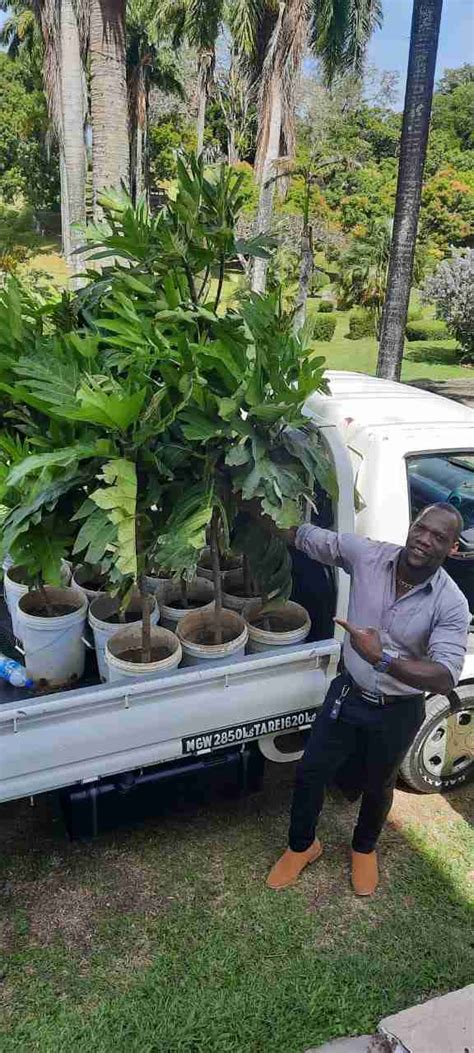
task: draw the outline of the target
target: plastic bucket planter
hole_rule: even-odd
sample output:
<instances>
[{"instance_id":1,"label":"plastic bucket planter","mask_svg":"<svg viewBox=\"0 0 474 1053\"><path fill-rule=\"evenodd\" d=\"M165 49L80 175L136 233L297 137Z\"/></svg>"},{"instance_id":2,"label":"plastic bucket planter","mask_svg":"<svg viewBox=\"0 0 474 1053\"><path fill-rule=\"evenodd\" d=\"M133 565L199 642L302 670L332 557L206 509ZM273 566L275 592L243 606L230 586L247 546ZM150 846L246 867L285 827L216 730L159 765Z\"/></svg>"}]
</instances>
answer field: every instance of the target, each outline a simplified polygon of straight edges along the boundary
<instances>
[{"instance_id":1,"label":"plastic bucket planter","mask_svg":"<svg viewBox=\"0 0 474 1053\"><path fill-rule=\"evenodd\" d=\"M84 595L71 588L57 588L46 586L42 592L37 591L29 592L21 597L18 603L19 628L25 653L25 663L28 675L36 682L44 682L53 687L66 686L83 675L85 662L85 648L83 637L87 613L87 601ZM43 591L53 612L50 617L45 612Z\"/></svg>"},{"instance_id":2,"label":"plastic bucket planter","mask_svg":"<svg viewBox=\"0 0 474 1053\"><path fill-rule=\"evenodd\" d=\"M5 571L4 578L4 590L5 602L11 618L13 632L16 638L21 641L18 611L18 600L29 591L30 586L24 582L25 574L25 569L21 566L15 566L11 566Z\"/></svg>"},{"instance_id":3,"label":"plastic bucket planter","mask_svg":"<svg viewBox=\"0 0 474 1053\"><path fill-rule=\"evenodd\" d=\"M166 602L160 604L161 612L161 623L163 627L175 631L181 620L195 609L203 609L212 607L214 602L214 589L212 583L204 579L196 578L187 586L187 607L183 606L181 590L179 584L174 583L169 591Z\"/></svg>"},{"instance_id":4,"label":"plastic bucket planter","mask_svg":"<svg viewBox=\"0 0 474 1053\"><path fill-rule=\"evenodd\" d=\"M236 611L222 610L223 643L219 644L212 643L215 617L214 609L207 608L189 613L180 622L177 629L177 633L182 645L184 659L183 664L187 666L202 665L210 666L217 664L222 665L230 663L240 654L244 654L248 636L248 629L242 617Z\"/></svg>"},{"instance_id":5,"label":"plastic bucket planter","mask_svg":"<svg viewBox=\"0 0 474 1053\"><path fill-rule=\"evenodd\" d=\"M73 573L71 581L72 587L84 594L89 602L99 595L105 589L106 583L106 577L102 574L99 566L90 566L85 564L76 567Z\"/></svg>"},{"instance_id":6,"label":"plastic bucket planter","mask_svg":"<svg viewBox=\"0 0 474 1053\"><path fill-rule=\"evenodd\" d=\"M244 587L242 570L237 570L228 572L223 576L222 589L223 589L222 598L223 606L227 609L236 611L241 613L247 605L253 601L261 603L261 598L250 595L244 595Z\"/></svg>"},{"instance_id":7,"label":"plastic bucket planter","mask_svg":"<svg viewBox=\"0 0 474 1053\"><path fill-rule=\"evenodd\" d=\"M210 549L205 547L201 555L197 569L197 573L198 577L213 581L213 576ZM221 575L225 575L228 571L238 570L242 564L242 556L220 557Z\"/></svg>"},{"instance_id":8,"label":"plastic bucket planter","mask_svg":"<svg viewBox=\"0 0 474 1053\"><path fill-rule=\"evenodd\" d=\"M158 603L162 603L166 601L167 595L172 588L174 583L172 578L164 574L157 572L146 575L144 579L145 589L148 593L156 597Z\"/></svg>"},{"instance_id":9,"label":"plastic bucket planter","mask_svg":"<svg viewBox=\"0 0 474 1053\"><path fill-rule=\"evenodd\" d=\"M108 668L108 679L111 683L140 678L148 679L172 675L177 669L182 659L182 651L180 642L175 634L160 627L153 626L151 630L152 662L145 664L141 663L141 653L142 635L140 626L134 625L119 632L109 639L106 645L105 656Z\"/></svg>"},{"instance_id":10,"label":"plastic bucket planter","mask_svg":"<svg viewBox=\"0 0 474 1053\"><path fill-rule=\"evenodd\" d=\"M272 650L276 652L292 647L296 644L304 642L311 630L311 621L308 613L304 607L291 601L286 602L263 614L260 601L253 601L244 608L243 614L248 627L249 637L247 651L251 653Z\"/></svg>"},{"instance_id":11,"label":"plastic bucket planter","mask_svg":"<svg viewBox=\"0 0 474 1053\"><path fill-rule=\"evenodd\" d=\"M126 623L133 623L134 627L141 627L142 621L143 601L139 595L132 597L125 612L125 624L120 621L120 604L118 598L104 595L99 595L91 602L88 614L88 621L93 633L98 668L100 677L105 682L108 678L108 668L105 657L105 650L107 641L119 632L123 631ZM156 625L159 620L159 610L155 598L150 596L149 598L153 605L151 612L151 625Z\"/></svg>"},{"instance_id":12,"label":"plastic bucket planter","mask_svg":"<svg viewBox=\"0 0 474 1053\"><path fill-rule=\"evenodd\" d=\"M19 565L12 565L10 561L10 565L6 568L4 566L4 592L5 602L9 612L12 623L13 632L16 638L21 642L21 638L19 629L18 608L18 602L20 597L24 595L30 590L31 586L25 582L26 573L25 568ZM70 566L67 561L61 560L61 577L63 586L68 586L71 577Z\"/></svg>"}]
</instances>

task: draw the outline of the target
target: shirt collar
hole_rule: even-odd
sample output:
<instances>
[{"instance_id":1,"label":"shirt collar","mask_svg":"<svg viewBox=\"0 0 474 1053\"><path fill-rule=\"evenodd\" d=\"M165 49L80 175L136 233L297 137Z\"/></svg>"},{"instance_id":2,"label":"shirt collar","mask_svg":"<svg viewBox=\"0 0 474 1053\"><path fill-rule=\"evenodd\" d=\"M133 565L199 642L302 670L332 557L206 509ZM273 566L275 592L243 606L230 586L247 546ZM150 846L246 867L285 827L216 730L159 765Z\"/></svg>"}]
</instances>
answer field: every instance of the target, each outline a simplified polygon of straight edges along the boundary
<instances>
[{"instance_id":1,"label":"shirt collar","mask_svg":"<svg viewBox=\"0 0 474 1053\"><path fill-rule=\"evenodd\" d=\"M428 578L425 581L418 584L413 587L415 589L420 589L427 586L432 591L441 576L442 567L438 567L436 571ZM388 560L388 564L393 570L394 575L395 573L396 564L404 546L399 546L396 550L392 552Z\"/></svg>"}]
</instances>

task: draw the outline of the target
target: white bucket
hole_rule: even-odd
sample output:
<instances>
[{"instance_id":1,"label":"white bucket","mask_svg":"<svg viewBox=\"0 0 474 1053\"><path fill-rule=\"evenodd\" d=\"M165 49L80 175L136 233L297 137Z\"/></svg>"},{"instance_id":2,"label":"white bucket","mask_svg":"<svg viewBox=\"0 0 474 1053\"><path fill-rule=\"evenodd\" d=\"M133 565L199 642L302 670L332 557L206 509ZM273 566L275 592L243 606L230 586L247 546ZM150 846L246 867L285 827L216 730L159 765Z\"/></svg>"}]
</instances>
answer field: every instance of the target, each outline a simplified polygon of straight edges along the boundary
<instances>
[{"instance_id":1,"label":"white bucket","mask_svg":"<svg viewBox=\"0 0 474 1053\"><path fill-rule=\"evenodd\" d=\"M253 601L261 603L261 598L250 595L243 595L243 589L244 583L242 570L230 571L224 574L222 586L222 602L225 609L234 610L241 613L247 605Z\"/></svg>"},{"instance_id":2,"label":"white bucket","mask_svg":"<svg viewBox=\"0 0 474 1053\"><path fill-rule=\"evenodd\" d=\"M100 571L100 567L84 565L77 566L72 575L71 586L85 596L90 603L93 599L102 594L105 583L105 578ZM91 588L89 583L95 581L97 578L97 586Z\"/></svg>"},{"instance_id":3,"label":"white bucket","mask_svg":"<svg viewBox=\"0 0 474 1053\"><path fill-rule=\"evenodd\" d=\"M165 603L160 603L162 626L174 632L182 619L195 610L203 610L212 607L214 602L214 588L210 581L198 578L193 580L187 587L187 598L189 606L186 608L178 605L181 598L181 590L178 583L173 583L172 587L169 592Z\"/></svg>"},{"instance_id":4,"label":"white bucket","mask_svg":"<svg viewBox=\"0 0 474 1053\"><path fill-rule=\"evenodd\" d=\"M213 582L213 575L210 548L205 548L201 554L197 570L197 576ZM223 578L225 574L239 569L242 564L242 557L237 555L228 557L221 558L221 575Z\"/></svg>"},{"instance_id":5,"label":"white bucket","mask_svg":"<svg viewBox=\"0 0 474 1053\"><path fill-rule=\"evenodd\" d=\"M180 642L175 634L160 627L151 627L151 645L166 647L170 652L168 657L145 665L120 658L121 654L132 649L138 650L141 646L141 630L139 626L133 625L110 638L106 644L105 657L108 668L108 680L112 683L125 681L129 679L147 679L170 676L177 670L182 658L182 651Z\"/></svg>"},{"instance_id":6,"label":"white bucket","mask_svg":"<svg viewBox=\"0 0 474 1053\"><path fill-rule=\"evenodd\" d=\"M243 619L236 611L222 610L222 623L224 631L228 630L234 634L233 638L221 644L203 644L195 641L199 638L200 632L212 629L214 621L214 610L207 608L188 613L185 618L181 620L177 628L177 634L181 642L183 653L183 664L187 666L202 666L223 665L231 663L238 655L244 653L248 637L248 629Z\"/></svg>"},{"instance_id":7,"label":"white bucket","mask_svg":"<svg viewBox=\"0 0 474 1053\"><path fill-rule=\"evenodd\" d=\"M168 594L173 587L175 581L170 577L163 577L150 574L144 577L144 584L146 592L154 596L159 604L165 602Z\"/></svg>"},{"instance_id":8,"label":"white bucket","mask_svg":"<svg viewBox=\"0 0 474 1053\"><path fill-rule=\"evenodd\" d=\"M4 592L5 602L10 615L14 635L21 643L18 609L18 602L21 597L29 591L30 587L20 579L25 576L25 571L23 567L19 566L11 566L5 570L4 579Z\"/></svg>"},{"instance_id":9,"label":"white bucket","mask_svg":"<svg viewBox=\"0 0 474 1053\"><path fill-rule=\"evenodd\" d=\"M255 653L272 650L278 653L305 641L311 629L311 622L308 612L299 604L289 601L275 607L268 613L268 617L277 622L280 620L285 627L283 632L274 628L267 630L252 624L252 620L258 618L261 610L261 603L257 600L250 603L244 608L243 615L247 623L249 635L247 653Z\"/></svg>"},{"instance_id":10,"label":"white bucket","mask_svg":"<svg viewBox=\"0 0 474 1053\"><path fill-rule=\"evenodd\" d=\"M52 617L47 617L34 613L43 607L43 597L39 591L30 592L20 598L18 606L19 626L25 653L25 663L28 675L36 682L45 681L52 686L66 686L83 675L85 662L85 648L83 637L87 613L87 600L82 594L71 588L56 588L45 585L44 590L50 604L68 604L71 608L69 613Z\"/></svg>"},{"instance_id":11,"label":"white bucket","mask_svg":"<svg viewBox=\"0 0 474 1053\"><path fill-rule=\"evenodd\" d=\"M114 615L118 614L120 607L119 599L105 595L101 595L92 600L88 614L88 621L93 633L98 669L102 681L108 681L108 668L105 658L106 642L119 632L123 632L127 624L108 620ZM133 596L126 609L126 614L136 615L136 618L130 617L129 621L135 626L142 626L142 600L140 596ZM151 624L156 625L159 620L159 610L155 598L150 596L149 600L153 605L151 612Z\"/></svg>"}]
</instances>

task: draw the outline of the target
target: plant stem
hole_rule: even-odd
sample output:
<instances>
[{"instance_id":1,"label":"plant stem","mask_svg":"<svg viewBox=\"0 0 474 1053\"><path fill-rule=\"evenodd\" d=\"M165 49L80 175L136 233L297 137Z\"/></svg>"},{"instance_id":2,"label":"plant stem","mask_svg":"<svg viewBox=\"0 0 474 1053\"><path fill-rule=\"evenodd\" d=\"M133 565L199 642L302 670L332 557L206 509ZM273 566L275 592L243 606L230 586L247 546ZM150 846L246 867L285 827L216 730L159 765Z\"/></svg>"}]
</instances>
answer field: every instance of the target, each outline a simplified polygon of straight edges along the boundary
<instances>
[{"instance_id":1,"label":"plant stem","mask_svg":"<svg viewBox=\"0 0 474 1053\"><path fill-rule=\"evenodd\" d=\"M39 587L39 591L42 598L45 609L48 617L53 617L53 605L49 602L45 587L43 583L40 583Z\"/></svg>"},{"instance_id":2,"label":"plant stem","mask_svg":"<svg viewBox=\"0 0 474 1053\"><path fill-rule=\"evenodd\" d=\"M218 534L219 520L219 510L214 507L212 515L210 529L210 539L211 561L213 575L215 596L214 642L217 645L222 643L222 583L220 567Z\"/></svg>"},{"instance_id":3,"label":"plant stem","mask_svg":"<svg viewBox=\"0 0 474 1053\"><path fill-rule=\"evenodd\" d=\"M184 609L188 608L187 582L185 575L183 574L180 579L181 601Z\"/></svg>"},{"instance_id":4,"label":"plant stem","mask_svg":"<svg viewBox=\"0 0 474 1053\"><path fill-rule=\"evenodd\" d=\"M223 256L221 256L219 270L219 276L217 289L215 301L214 306L214 311L217 312L221 296L224 278L225 266L225 260Z\"/></svg>"},{"instance_id":5,"label":"plant stem","mask_svg":"<svg viewBox=\"0 0 474 1053\"><path fill-rule=\"evenodd\" d=\"M141 658L142 664L149 664L151 661L151 597L144 591L143 582L140 590L142 601L142 653Z\"/></svg>"},{"instance_id":6,"label":"plant stem","mask_svg":"<svg viewBox=\"0 0 474 1053\"><path fill-rule=\"evenodd\" d=\"M244 596L251 596L252 593L250 569L248 556L245 553L243 556L243 580Z\"/></svg>"}]
</instances>

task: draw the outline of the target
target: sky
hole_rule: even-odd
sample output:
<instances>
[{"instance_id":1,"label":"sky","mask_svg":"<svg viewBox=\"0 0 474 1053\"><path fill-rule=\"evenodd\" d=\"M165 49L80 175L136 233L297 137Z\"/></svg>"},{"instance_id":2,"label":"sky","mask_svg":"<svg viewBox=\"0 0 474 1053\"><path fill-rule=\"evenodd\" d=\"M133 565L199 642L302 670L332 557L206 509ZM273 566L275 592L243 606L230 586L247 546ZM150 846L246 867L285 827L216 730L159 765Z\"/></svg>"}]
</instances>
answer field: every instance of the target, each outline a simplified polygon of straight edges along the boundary
<instances>
[{"instance_id":1,"label":"sky","mask_svg":"<svg viewBox=\"0 0 474 1053\"><path fill-rule=\"evenodd\" d=\"M396 108L402 107L403 103L409 45L412 6L412 0L383 0L384 18L383 28L373 36L369 49L369 61L381 69L400 72L399 97L395 104ZM456 67L468 62L474 62L474 0L444 0L439 42L436 76L439 77L444 69Z\"/></svg>"},{"instance_id":2,"label":"sky","mask_svg":"<svg viewBox=\"0 0 474 1053\"><path fill-rule=\"evenodd\" d=\"M369 61L382 70L396 71L400 72L399 95L395 108L403 107L403 103L409 43L412 5L412 0L383 0L384 22L382 29L375 34L371 42L368 55ZM455 67L467 62L474 62L474 0L444 0L442 21L440 34L437 67L437 78L441 75L443 69ZM0 27L6 16L0 12Z\"/></svg>"}]
</instances>

